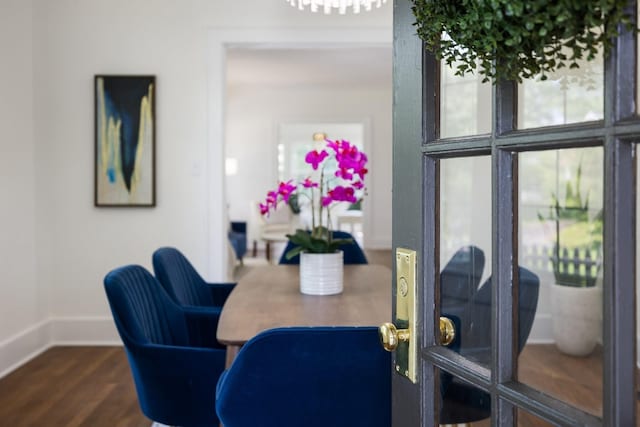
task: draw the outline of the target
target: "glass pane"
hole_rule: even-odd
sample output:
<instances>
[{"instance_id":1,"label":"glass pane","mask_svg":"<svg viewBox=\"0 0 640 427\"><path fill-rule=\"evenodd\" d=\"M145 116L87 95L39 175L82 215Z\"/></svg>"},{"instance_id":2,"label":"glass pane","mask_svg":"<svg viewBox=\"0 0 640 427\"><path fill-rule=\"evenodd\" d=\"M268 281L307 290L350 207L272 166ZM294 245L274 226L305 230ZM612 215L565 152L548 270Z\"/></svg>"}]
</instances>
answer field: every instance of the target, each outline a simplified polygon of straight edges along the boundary
<instances>
[{"instance_id":1,"label":"glass pane","mask_svg":"<svg viewBox=\"0 0 640 427\"><path fill-rule=\"evenodd\" d=\"M491 400L489 394L456 377L444 371L440 370L440 384L441 396L439 421L440 425L452 425L463 424L475 427L491 427Z\"/></svg>"},{"instance_id":2,"label":"glass pane","mask_svg":"<svg viewBox=\"0 0 640 427\"><path fill-rule=\"evenodd\" d=\"M602 55L600 52L593 61L580 60L578 69L563 68L553 73L548 74L548 80L532 79L524 80L518 87L518 129L556 125L599 120L603 119L604 100L603 79L604 71Z\"/></svg>"},{"instance_id":3,"label":"glass pane","mask_svg":"<svg viewBox=\"0 0 640 427\"><path fill-rule=\"evenodd\" d=\"M542 419L522 409L518 408L517 411L517 420L518 418L517 427L552 427L553 425Z\"/></svg>"},{"instance_id":4,"label":"glass pane","mask_svg":"<svg viewBox=\"0 0 640 427\"><path fill-rule=\"evenodd\" d=\"M490 132L492 116L491 109L491 82L482 83L482 77L478 74L472 75L468 74L463 77L455 76L456 62L451 68L445 63L441 63L440 112L440 136L443 138L485 134Z\"/></svg>"},{"instance_id":5,"label":"glass pane","mask_svg":"<svg viewBox=\"0 0 640 427\"><path fill-rule=\"evenodd\" d=\"M486 366L490 366L491 332L491 296L490 285L491 263L491 162L488 156L441 160L440 227L440 310L443 315L455 318L458 328L460 354Z\"/></svg>"},{"instance_id":6,"label":"glass pane","mask_svg":"<svg viewBox=\"0 0 640 427\"><path fill-rule=\"evenodd\" d=\"M602 285L603 175L603 151L601 147L522 153L519 157L519 252L520 280L519 343L522 350L519 359L518 380L597 416L602 415Z\"/></svg>"}]
</instances>

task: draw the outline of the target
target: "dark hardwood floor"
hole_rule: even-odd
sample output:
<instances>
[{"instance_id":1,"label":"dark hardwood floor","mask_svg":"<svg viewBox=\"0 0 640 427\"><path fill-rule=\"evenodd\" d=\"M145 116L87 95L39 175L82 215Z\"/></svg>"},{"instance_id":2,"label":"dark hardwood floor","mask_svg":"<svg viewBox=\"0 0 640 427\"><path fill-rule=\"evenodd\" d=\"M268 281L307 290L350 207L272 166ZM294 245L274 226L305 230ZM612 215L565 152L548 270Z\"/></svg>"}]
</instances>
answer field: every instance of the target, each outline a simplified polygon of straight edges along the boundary
<instances>
[{"instance_id":1,"label":"dark hardwood floor","mask_svg":"<svg viewBox=\"0 0 640 427\"><path fill-rule=\"evenodd\" d=\"M17 370L0 380L0 426L7 427L74 427L78 426L89 427L148 427L153 423L143 415L138 405L134 386L126 357L122 347L55 347L46 351Z\"/></svg>"},{"instance_id":2,"label":"dark hardwood floor","mask_svg":"<svg viewBox=\"0 0 640 427\"><path fill-rule=\"evenodd\" d=\"M149 427L152 423L141 413L124 350L120 347L55 347L48 350L17 370L0 380L0 427L35 427L44 426L67 427L77 426L92 427ZM520 380L533 387L566 400L596 414L601 413L602 386L601 377L601 351L597 350L592 356L585 358L573 358L560 354L552 345L528 345L520 357ZM537 418L522 412L519 416L519 427L540 427L550 425ZM480 422L472 426L490 426L489 422Z\"/></svg>"},{"instance_id":3,"label":"dark hardwood floor","mask_svg":"<svg viewBox=\"0 0 640 427\"><path fill-rule=\"evenodd\" d=\"M55 347L48 350L17 370L0 380L0 427L76 427L149 427L152 422L141 413L125 353L122 347ZM521 354L519 361L519 373L521 381L548 394L558 397L589 412L600 415L602 410L602 352L598 348L591 356L584 358L573 358L559 353L553 345L527 345ZM367 255L371 263L390 265L393 261L390 251L368 251ZM518 426L523 427L542 427L550 425L530 414L520 413ZM475 427L490 426L489 421L471 424Z\"/></svg>"}]
</instances>

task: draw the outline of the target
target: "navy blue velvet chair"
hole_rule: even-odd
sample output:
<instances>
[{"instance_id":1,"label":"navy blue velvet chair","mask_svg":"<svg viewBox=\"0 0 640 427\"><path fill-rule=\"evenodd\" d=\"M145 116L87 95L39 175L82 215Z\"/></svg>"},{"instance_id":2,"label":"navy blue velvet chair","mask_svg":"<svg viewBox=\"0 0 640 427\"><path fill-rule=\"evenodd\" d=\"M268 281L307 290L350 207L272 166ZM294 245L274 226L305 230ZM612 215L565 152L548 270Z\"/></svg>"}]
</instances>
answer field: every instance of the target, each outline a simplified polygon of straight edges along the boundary
<instances>
[{"instance_id":1,"label":"navy blue velvet chair","mask_svg":"<svg viewBox=\"0 0 640 427\"><path fill-rule=\"evenodd\" d=\"M459 339L459 353L477 362L487 365L491 363L491 301L492 283L490 277L478 290L472 298L468 311L461 319ZM491 404L490 397L487 393L471 386L464 382L445 373L440 382L444 383L440 419L440 424L457 424L474 422L490 417L491 413ZM518 353L524 348L532 327L536 312L539 292L539 279L537 275L523 267L519 267L518 272L519 284L518 307L518 328L517 333Z\"/></svg>"},{"instance_id":2,"label":"navy blue velvet chair","mask_svg":"<svg viewBox=\"0 0 640 427\"><path fill-rule=\"evenodd\" d=\"M339 249L343 251L343 260L344 264L368 264L366 256L364 252L350 233L342 231L333 231L333 238L338 239L352 239L352 243L341 245ZM300 258L298 254L289 260L286 259L286 253L295 246L291 241L288 241L285 249L279 261L279 264L300 264Z\"/></svg>"},{"instance_id":3,"label":"navy blue velvet chair","mask_svg":"<svg viewBox=\"0 0 640 427\"><path fill-rule=\"evenodd\" d=\"M155 275L171 298L180 305L185 306L216 307L221 309L236 283L207 283L200 275L185 256L178 249L171 247L164 247L156 250L152 257L153 266Z\"/></svg>"},{"instance_id":4,"label":"navy blue velvet chair","mask_svg":"<svg viewBox=\"0 0 640 427\"><path fill-rule=\"evenodd\" d=\"M485 262L485 257L483 251L477 247L472 245L460 248L452 257L440 273L440 302L441 312L445 312L449 314L455 315L461 318L465 317L465 311L468 307L479 286Z\"/></svg>"},{"instance_id":5,"label":"navy blue velvet chair","mask_svg":"<svg viewBox=\"0 0 640 427\"><path fill-rule=\"evenodd\" d=\"M153 276L141 266L127 266L111 271L104 279L105 289L117 329L123 341L135 384L140 405L143 413L152 420L168 425L177 425L185 427L218 427L219 423L215 410L215 391L217 382L225 366L226 350L208 347L209 335L215 336L216 330L202 330L198 321L203 318L211 320L211 324L217 325L217 315L206 310L182 308L174 303Z\"/></svg>"},{"instance_id":6,"label":"navy blue velvet chair","mask_svg":"<svg viewBox=\"0 0 640 427\"><path fill-rule=\"evenodd\" d=\"M228 237L233 248L236 256L239 261L242 262L243 258L247 251L247 223L243 221L232 221L230 230L228 232Z\"/></svg>"},{"instance_id":7,"label":"navy blue velvet chair","mask_svg":"<svg viewBox=\"0 0 640 427\"><path fill-rule=\"evenodd\" d=\"M228 371L223 374L218 384L216 405L221 422L226 427L351 427L355 426L386 427L391 426L391 364L390 353L384 351L379 343L377 327L293 327L268 330L256 336L243 346Z\"/></svg>"},{"instance_id":8,"label":"navy blue velvet chair","mask_svg":"<svg viewBox=\"0 0 640 427\"><path fill-rule=\"evenodd\" d=\"M230 283L208 283L202 278L184 255L174 247L163 247L154 252L152 260L155 276L172 300L182 307L197 307L211 312L217 316L221 313L222 307L236 284ZM211 320L207 318L202 318L198 321L200 330L216 330L217 324L213 325ZM215 333L208 336L208 345L216 346Z\"/></svg>"}]
</instances>

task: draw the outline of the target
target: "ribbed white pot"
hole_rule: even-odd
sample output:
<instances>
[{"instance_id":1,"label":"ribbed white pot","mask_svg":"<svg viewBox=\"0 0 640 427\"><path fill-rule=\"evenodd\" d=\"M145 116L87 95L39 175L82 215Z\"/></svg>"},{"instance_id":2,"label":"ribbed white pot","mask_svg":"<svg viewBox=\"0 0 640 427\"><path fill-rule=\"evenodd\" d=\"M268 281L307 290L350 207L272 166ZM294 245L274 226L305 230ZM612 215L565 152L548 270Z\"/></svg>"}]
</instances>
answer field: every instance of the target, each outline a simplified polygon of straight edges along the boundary
<instances>
[{"instance_id":1,"label":"ribbed white pot","mask_svg":"<svg viewBox=\"0 0 640 427\"><path fill-rule=\"evenodd\" d=\"M301 293L311 295L329 295L338 294L343 291L343 251L338 251L334 253L317 254L304 252L300 254L300 289Z\"/></svg>"},{"instance_id":2,"label":"ribbed white pot","mask_svg":"<svg viewBox=\"0 0 640 427\"><path fill-rule=\"evenodd\" d=\"M556 345L561 352L575 356L588 356L594 349L597 343L601 340L602 332L602 287L598 286L590 287L574 287L551 284L551 301L553 321L553 332Z\"/></svg>"}]
</instances>

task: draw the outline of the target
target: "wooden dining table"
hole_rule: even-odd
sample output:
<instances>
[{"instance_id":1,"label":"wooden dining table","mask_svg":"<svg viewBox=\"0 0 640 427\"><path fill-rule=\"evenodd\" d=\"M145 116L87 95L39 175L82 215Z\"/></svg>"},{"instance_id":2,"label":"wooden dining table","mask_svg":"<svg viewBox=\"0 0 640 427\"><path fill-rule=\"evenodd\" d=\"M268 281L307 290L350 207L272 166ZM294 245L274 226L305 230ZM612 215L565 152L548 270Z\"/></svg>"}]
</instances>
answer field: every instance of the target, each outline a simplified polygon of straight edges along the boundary
<instances>
[{"instance_id":1,"label":"wooden dining table","mask_svg":"<svg viewBox=\"0 0 640 427\"><path fill-rule=\"evenodd\" d=\"M227 368L231 364L242 345L259 333L272 328L296 326L377 326L391 320L392 287L391 270L385 266L369 264L344 266L344 291L338 295L318 296L301 294L299 286L299 267L295 265L275 265L255 267L240 279L224 305L218 324L217 338L220 343L227 346Z\"/></svg>"}]
</instances>

